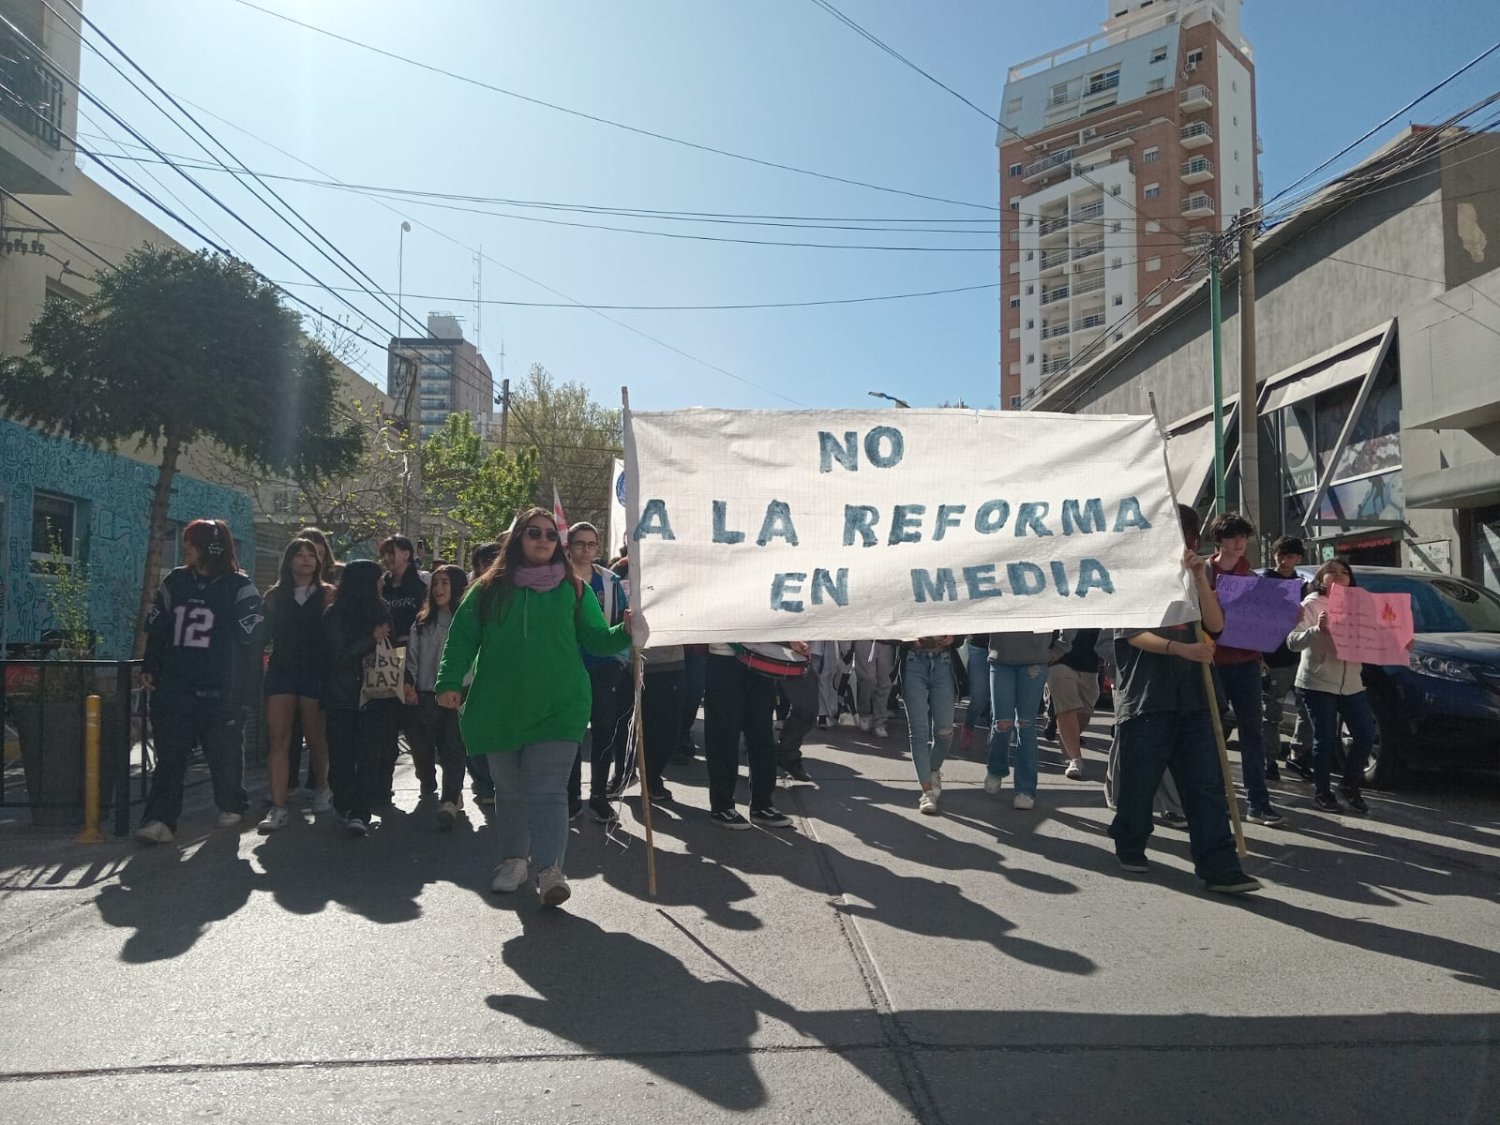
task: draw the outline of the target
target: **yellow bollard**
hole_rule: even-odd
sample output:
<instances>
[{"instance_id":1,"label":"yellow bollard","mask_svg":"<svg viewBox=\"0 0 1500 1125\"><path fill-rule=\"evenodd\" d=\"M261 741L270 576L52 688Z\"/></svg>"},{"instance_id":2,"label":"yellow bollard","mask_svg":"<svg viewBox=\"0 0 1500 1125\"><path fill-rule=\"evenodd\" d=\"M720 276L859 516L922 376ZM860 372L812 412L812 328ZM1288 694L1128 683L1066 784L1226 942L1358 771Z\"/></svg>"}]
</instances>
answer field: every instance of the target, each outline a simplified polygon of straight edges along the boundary
<instances>
[{"instance_id":1,"label":"yellow bollard","mask_svg":"<svg viewBox=\"0 0 1500 1125\"><path fill-rule=\"evenodd\" d=\"M85 714L84 829L76 838L75 843L101 843L104 839L100 826L100 731L101 697L92 693L85 700Z\"/></svg>"}]
</instances>

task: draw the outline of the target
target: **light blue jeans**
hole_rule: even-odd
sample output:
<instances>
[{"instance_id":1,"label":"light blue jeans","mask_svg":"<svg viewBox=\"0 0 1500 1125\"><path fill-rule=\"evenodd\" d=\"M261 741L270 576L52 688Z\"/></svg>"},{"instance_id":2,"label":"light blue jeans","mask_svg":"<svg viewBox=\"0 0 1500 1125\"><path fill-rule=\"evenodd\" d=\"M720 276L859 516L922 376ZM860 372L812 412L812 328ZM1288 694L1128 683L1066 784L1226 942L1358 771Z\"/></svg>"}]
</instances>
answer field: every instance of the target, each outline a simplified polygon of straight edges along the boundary
<instances>
[{"instance_id":1,"label":"light blue jeans","mask_svg":"<svg viewBox=\"0 0 1500 1125\"><path fill-rule=\"evenodd\" d=\"M988 647L966 645L969 698L963 725L970 731L974 730L989 710L990 699L988 663Z\"/></svg>"},{"instance_id":2,"label":"light blue jeans","mask_svg":"<svg viewBox=\"0 0 1500 1125\"><path fill-rule=\"evenodd\" d=\"M988 744L988 773L1004 778L1010 771L1013 728L1018 730L1017 751L1014 757L1015 793L1035 795L1038 782L1038 746L1036 722L1047 679L1047 664L1018 665L991 663L989 667L991 708L994 722Z\"/></svg>"},{"instance_id":3,"label":"light blue jeans","mask_svg":"<svg viewBox=\"0 0 1500 1125\"><path fill-rule=\"evenodd\" d=\"M488 753L487 758L495 787L496 812L495 821L499 860L529 857L538 871L563 862L568 836L567 786L571 769L579 748L578 742L553 741L526 744L518 751Z\"/></svg>"},{"instance_id":4,"label":"light blue jeans","mask_svg":"<svg viewBox=\"0 0 1500 1125\"><path fill-rule=\"evenodd\" d=\"M955 708L955 681L948 650L934 652L907 651L902 671L902 699L906 710L911 753L919 784L929 784L932 772L942 767L952 737Z\"/></svg>"}]
</instances>

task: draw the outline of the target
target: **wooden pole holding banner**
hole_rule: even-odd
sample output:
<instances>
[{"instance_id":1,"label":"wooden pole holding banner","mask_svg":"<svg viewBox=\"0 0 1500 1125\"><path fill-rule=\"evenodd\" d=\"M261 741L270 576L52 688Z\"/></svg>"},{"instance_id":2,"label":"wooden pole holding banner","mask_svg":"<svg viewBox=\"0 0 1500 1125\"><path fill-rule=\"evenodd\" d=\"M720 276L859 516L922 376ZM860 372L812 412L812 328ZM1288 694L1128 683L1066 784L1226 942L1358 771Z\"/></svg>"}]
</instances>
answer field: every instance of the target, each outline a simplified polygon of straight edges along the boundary
<instances>
[{"instance_id":1,"label":"wooden pole holding banner","mask_svg":"<svg viewBox=\"0 0 1500 1125\"><path fill-rule=\"evenodd\" d=\"M1200 664L1206 696L1217 748L1228 810L1236 843L1237 854L1242 858L1248 855L1231 770L1210 664ZM1153 392L1148 392L1148 401L1159 431L1165 440L1167 436L1162 424ZM1200 644L1207 638L1201 620L1195 623L1195 636ZM1169 471L1168 476L1174 507L1177 503L1175 484L1172 480Z\"/></svg>"},{"instance_id":2,"label":"wooden pole holding banner","mask_svg":"<svg viewBox=\"0 0 1500 1125\"><path fill-rule=\"evenodd\" d=\"M645 737L643 715L643 661L641 648L632 643L632 663L634 682L634 724L637 760L636 765L640 785L642 816L645 833L648 881L648 892L654 898L657 893L657 882L652 821L652 808L645 764ZM628 564L635 577L630 584L629 597L632 615L638 603L637 592L640 588L637 556L631 551ZM628 387L621 387L622 405L627 414L629 410Z\"/></svg>"}]
</instances>

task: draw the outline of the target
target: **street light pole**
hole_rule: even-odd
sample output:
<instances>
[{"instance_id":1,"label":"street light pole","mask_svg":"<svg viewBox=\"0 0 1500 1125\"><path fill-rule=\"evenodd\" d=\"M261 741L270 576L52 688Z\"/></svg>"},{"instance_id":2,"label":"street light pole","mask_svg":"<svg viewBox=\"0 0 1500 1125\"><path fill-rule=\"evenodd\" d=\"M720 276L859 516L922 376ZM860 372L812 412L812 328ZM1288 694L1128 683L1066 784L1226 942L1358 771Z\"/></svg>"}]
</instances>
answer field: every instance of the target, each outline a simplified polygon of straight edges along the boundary
<instances>
[{"instance_id":1,"label":"street light pole","mask_svg":"<svg viewBox=\"0 0 1500 1125\"><path fill-rule=\"evenodd\" d=\"M882 392L872 391L867 391L868 396L891 401L897 408L910 408L910 404L901 399Z\"/></svg>"}]
</instances>

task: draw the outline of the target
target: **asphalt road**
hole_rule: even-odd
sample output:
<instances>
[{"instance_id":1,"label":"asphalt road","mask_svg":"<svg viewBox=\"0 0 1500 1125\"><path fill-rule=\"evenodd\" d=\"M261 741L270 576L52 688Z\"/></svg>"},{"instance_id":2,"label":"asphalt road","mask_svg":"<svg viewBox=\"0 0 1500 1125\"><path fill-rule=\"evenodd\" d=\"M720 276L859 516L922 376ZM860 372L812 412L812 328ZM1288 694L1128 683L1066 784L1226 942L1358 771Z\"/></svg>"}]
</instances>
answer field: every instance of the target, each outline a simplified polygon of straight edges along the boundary
<instances>
[{"instance_id":1,"label":"asphalt road","mask_svg":"<svg viewBox=\"0 0 1500 1125\"><path fill-rule=\"evenodd\" d=\"M1267 883L1264 894L1241 902L1207 895L1192 876L1184 834L1158 830L1148 877L1119 873L1104 828L1102 726L1089 746L1090 780L1066 781L1048 743L1037 810L1026 813L984 793L978 752L948 764L942 817L919 817L900 725L883 744L850 728L815 733L806 750L816 785L794 785L778 798L795 829L728 833L708 825L702 760L668 773L677 801L655 815L658 895L649 896L638 802L613 838L587 819L575 823L567 864L575 895L562 911L543 911L532 894L489 894L493 836L481 818L441 837L405 775L396 813L364 842L308 817L270 838L212 830L209 811L188 816L176 846L72 845L64 834L0 829L0 1120L14 1125L107 1122L709 1122L727 1120L969 1123L1269 1121L1494 1123L1500 1117L1500 781L1492 775L1421 779L1400 794L1372 794L1370 818L1331 817L1312 809L1308 786L1281 784L1287 828L1248 827L1248 869Z\"/></svg>"}]
</instances>

